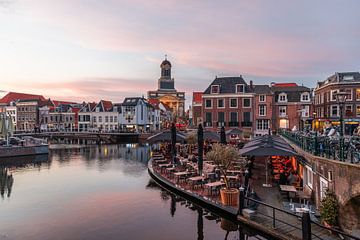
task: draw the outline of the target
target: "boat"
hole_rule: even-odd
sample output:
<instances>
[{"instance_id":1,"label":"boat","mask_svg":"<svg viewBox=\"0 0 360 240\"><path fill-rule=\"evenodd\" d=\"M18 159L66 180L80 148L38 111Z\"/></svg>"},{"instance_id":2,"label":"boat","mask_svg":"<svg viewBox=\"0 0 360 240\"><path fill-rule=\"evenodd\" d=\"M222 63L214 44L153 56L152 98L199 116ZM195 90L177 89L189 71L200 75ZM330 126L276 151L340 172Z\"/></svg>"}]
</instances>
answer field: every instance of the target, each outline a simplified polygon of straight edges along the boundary
<instances>
[{"instance_id":1,"label":"boat","mask_svg":"<svg viewBox=\"0 0 360 240\"><path fill-rule=\"evenodd\" d=\"M31 137L24 137L21 139L13 136L14 130L14 125L11 116L4 113L0 113L0 158L4 158L13 157L34 155L45 154L49 154L49 146L45 140Z\"/></svg>"}]
</instances>

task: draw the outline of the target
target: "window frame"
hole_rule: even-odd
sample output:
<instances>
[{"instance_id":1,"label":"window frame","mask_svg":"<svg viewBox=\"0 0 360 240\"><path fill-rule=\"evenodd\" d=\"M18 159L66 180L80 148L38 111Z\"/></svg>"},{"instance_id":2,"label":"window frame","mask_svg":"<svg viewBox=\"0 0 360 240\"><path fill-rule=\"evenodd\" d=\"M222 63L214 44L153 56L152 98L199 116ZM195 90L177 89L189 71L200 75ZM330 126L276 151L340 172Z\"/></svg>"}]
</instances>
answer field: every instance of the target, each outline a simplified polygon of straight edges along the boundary
<instances>
[{"instance_id":1,"label":"window frame","mask_svg":"<svg viewBox=\"0 0 360 240\"><path fill-rule=\"evenodd\" d=\"M217 99L217 108L224 109L225 107L225 99L223 98L219 99ZM219 105L219 101L221 101L222 99L223 105L221 108Z\"/></svg>"},{"instance_id":2,"label":"window frame","mask_svg":"<svg viewBox=\"0 0 360 240\"><path fill-rule=\"evenodd\" d=\"M230 98L229 101L229 108L238 108L238 98ZM235 107L231 106L231 100L235 100L234 99L236 100L236 106Z\"/></svg>"},{"instance_id":3,"label":"window frame","mask_svg":"<svg viewBox=\"0 0 360 240\"><path fill-rule=\"evenodd\" d=\"M212 99L204 99L205 110L206 109L212 109L213 102ZM207 107L207 101L211 102L210 103L210 107Z\"/></svg>"},{"instance_id":4,"label":"window frame","mask_svg":"<svg viewBox=\"0 0 360 240\"><path fill-rule=\"evenodd\" d=\"M252 103L252 99L250 98L242 98L242 108L251 108ZM245 104L244 104L246 99L249 99L249 106L245 106Z\"/></svg>"},{"instance_id":5,"label":"window frame","mask_svg":"<svg viewBox=\"0 0 360 240\"><path fill-rule=\"evenodd\" d=\"M279 94L278 97L278 102L287 102L288 101L287 96L287 94L283 92ZM286 98L283 100L281 100L281 96L282 97Z\"/></svg>"},{"instance_id":6,"label":"window frame","mask_svg":"<svg viewBox=\"0 0 360 240\"><path fill-rule=\"evenodd\" d=\"M267 106L263 104L260 104L259 107L259 113L258 111L259 116L266 116L267 108ZM264 111L262 115L261 112L261 108L263 107L264 108L263 111Z\"/></svg>"},{"instance_id":7,"label":"window frame","mask_svg":"<svg viewBox=\"0 0 360 240\"><path fill-rule=\"evenodd\" d=\"M211 90L210 88L211 92L210 90L211 94L219 94L220 92L220 85L219 85L213 84L215 85L211 85ZM216 86L218 91L216 92L213 91L214 86L215 88Z\"/></svg>"},{"instance_id":8,"label":"window frame","mask_svg":"<svg viewBox=\"0 0 360 240\"><path fill-rule=\"evenodd\" d=\"M235 93L245 93L245 84L236 84L235 87ZM242 86L242 91L238 91L238 86Z\"/></svg>"},{"instance_id":9,"label":"window frame","mask_svg":"<svg viewBox=\"0 0 360 240\"><path fill-rule=\"evenodd\" d=\"M259 102L266 102L266 94L262 94L260 95L259 96ZM265 99L261 100L261 98L262 97Z\"/></svg>"}]
</instances>

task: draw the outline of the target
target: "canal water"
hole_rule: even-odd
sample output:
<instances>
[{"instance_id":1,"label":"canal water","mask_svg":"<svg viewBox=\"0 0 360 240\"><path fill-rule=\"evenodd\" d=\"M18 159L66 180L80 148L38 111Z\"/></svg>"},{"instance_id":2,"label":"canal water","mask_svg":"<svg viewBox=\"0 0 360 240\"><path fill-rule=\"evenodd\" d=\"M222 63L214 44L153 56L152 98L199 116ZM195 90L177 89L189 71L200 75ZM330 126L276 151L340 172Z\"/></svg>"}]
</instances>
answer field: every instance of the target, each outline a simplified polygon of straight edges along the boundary
<instances>
[{"instance_id":1,"label":"canal water","mask_svg":"<svg viewBox=\"0 0 360 240\"><path fill-rule=\"evenodd\" d=\"M42 156L0 160L0 186L1 190L0 203L0 240L15 239L50 239L54 240L59 239L159 239L238 239L244 237L232 224L190 203L159 188L150 178L147 171L147 163L150 153L149 147L135 144L126 145L76 146L51 150L49 156ZM265 239L259 236L252 236L247 239Z\"/></svg>"}]
</instances>

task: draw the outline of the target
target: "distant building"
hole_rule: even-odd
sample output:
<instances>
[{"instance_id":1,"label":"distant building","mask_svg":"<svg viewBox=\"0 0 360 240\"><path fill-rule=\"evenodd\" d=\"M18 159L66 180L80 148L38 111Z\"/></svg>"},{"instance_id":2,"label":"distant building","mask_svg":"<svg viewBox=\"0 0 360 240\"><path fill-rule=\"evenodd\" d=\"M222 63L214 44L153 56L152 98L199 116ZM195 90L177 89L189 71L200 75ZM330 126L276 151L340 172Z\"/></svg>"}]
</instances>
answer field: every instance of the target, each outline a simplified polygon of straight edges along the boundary
<instances>
[{"instance_id":1,"label":"distant building","mask_svg":"<svg viewBox=\"0 0 360 240\"><path fill-rule=\"evenodd\" d=\"M34 100L21 100L16 103L17 119L17 130L20 131L28 132L37 131L39 128L39 113L38 115L39 107L39 102L42 100L36 99Z\"/></svg>"},{"instance_id":2,"label":"distant building","mask_svg":"<svg viewBox=\"0 0 360 240\"><path fill-rule=\"evenodd\" d=\"M160 64L161 72L161 76L158 80L158 90L154 91L148 91L148 98L149 100L153 99L157 99L171 108L174 117L176 116L183 117L185 112L185 92L179 92L175 89L175 85L174 78L171 77L171 70L172 66L170 62L166 59Z\"/></svg>"},{"instance_id":3,"label":"distant building","mask_svg":"<svg viewBox=\"0 0 360 240\"><path fill-rule=\"evenodd\" d=\"M319 81L314 91L314 110L316 114L316 118L314 122L314 127L317 129L322 129L327 124L338 126L339 125L340 111L340 107L335 96L339 91L349 93L344 104L343 114L345 126L345 134L352 134L355 128L359 126L360 118L360 72L338 72L323 81Z\"/></svg>"},{"instance_id":4,"label":"distant building","mask_svg":"<svg viewBox=\"0 0 360 240\"><path fill-rule=\"evenodd\" d=\"M202 115L202 92L193 92L192 106L191 110L192 112L192 125L195 126L199 126L197 125L203 122Z\"/></svg>"},{"instance_id":5,"label":"distant building","mask_svg":"<svg viewBox=\"0 0 360 240\"><path fill-rule=\"evenodd\" d=\"M125 131L136 132L147 132L152 131L159 130L160 126L160 109L157 109L152 105L145 99L141 97L133 97L129 98L125 98L121 106L121 113L119 117L120 126L121 130Z\"/></svg>"},{"instance_id":6,"label":"distant building","mask_svg":"<svg viewBox=\"0 0 360 240\"><path fill-rule=\"evenodd\" d=\"M254 93L254 120L255 124L254 129L254 135L257 136L265 135L269 133L269 129L274 129L276 128L274 112L273 111L273 106L274 97L272 91L268 85L254 85L253 89Z\"/></svg>"},{"instance_id":7,"label":"distant building","mask_svg":"<svg viewBox=\"0 0 360 240\"><path fill-rule=\"evenodd\" d=\"M272 83L271 90L274 95L274 101L275 101L273 110L275 118L276 125L276 129L291 129L302 130L306 127L311 127L312 117L312 98L311 89L307 87L303 86L299 86L295 83Z\"/></svg>"}]
</instances>

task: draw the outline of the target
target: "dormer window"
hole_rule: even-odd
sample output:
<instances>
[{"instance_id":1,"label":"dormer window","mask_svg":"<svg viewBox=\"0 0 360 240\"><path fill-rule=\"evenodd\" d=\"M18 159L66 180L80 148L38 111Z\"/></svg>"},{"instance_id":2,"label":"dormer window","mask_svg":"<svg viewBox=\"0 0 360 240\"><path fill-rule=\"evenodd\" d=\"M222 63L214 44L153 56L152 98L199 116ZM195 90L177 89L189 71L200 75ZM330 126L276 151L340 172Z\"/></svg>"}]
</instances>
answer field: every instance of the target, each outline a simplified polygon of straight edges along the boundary
<instances>
[{"instance_id":1,"label":"dormer window","mask_svg":"<svg viewBox=\"0 0 360 240\"><path fill-rule=\"evenodd\" d=\"M301 102L309 102L310 100L310 94L307 92L305 92L301 94Z\"/></svg>"},{"instance_id":2,"label":"dormer window","mask_svg":"<svg viewBox=\"0 0 360 240\"><path fill-rule=\"evenodd\" d=\"M244 93L245 91L245 89L244 84L236 84L236 93Z\"/></svg>"},{"instance_id":3,"label":"dormer window","mask_svg":"<svg viewBox=\"0 0 360 240\"><path fill-rule=\"evenodd\" d=\"M211 88L211 94L219 94L220 92L220 90L219 85L212 85Z\"/></svg>"},{"instance_id":4,"label":"dormer window","mask_svg":"<svg viewBox=\"0 0 360 240\"><path fill-rule=\"evenodd\" d=\"M285 93L281 93L280 95L279 93L278 102L287 102L287 94Z\"/></svg>"},{"instance_id":5,"label":"dormer window","mask_svg":"<svg viewBox=\"0 0 360 240\"><path fill-rule=\"evenodd\" d=\"M350 81L354 80L354 76L352 75L345 75L344 77L343 75L343 80L346 81Z\"/></svg>"}]
</instances>

